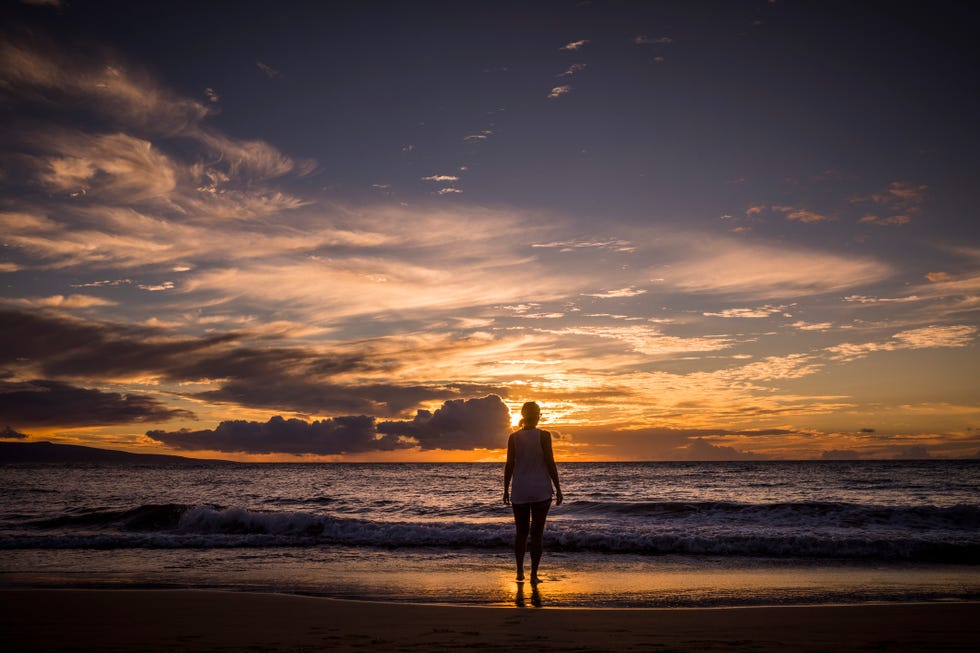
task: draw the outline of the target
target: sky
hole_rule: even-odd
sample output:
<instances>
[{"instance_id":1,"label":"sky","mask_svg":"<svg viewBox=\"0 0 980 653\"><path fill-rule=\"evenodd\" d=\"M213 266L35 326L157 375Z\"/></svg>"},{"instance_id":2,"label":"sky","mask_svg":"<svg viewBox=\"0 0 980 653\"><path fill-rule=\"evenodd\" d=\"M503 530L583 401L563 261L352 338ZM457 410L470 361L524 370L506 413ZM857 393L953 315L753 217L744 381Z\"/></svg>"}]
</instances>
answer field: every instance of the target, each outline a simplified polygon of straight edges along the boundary
<instances>
[{"instance_id":1,"label":"sky","mask_svg":"<svg viewBox=\"0 0 980 653\"><path fill-rule=\"evenodd\" d=\"M133 451L257 461L498 461L524 401L539 401L559 461L959 458L980 456L980 237L977 229L980 92L976 79L980 11L970 2L729 1L723 2L140 2L37 0L3 3L0 38L0 438L5 441L51 441Z\"/></svg>"}]
</instances>

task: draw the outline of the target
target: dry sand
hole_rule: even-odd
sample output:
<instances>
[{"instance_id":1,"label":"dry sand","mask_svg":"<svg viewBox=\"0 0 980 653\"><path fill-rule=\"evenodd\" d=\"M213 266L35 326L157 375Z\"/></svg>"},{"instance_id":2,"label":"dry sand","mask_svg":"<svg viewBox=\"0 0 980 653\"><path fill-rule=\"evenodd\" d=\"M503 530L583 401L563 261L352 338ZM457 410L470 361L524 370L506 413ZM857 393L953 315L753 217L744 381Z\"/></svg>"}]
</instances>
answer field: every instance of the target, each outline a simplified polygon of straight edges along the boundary
<instances>
[{"instance_id":1,"label":"dry sand","mask_svg":"<svg viewBox=\"0 0 980 653\"><path fill-rule=\"evenodd\" d=\"M975 651L980 641L980 603L948 603L702 609L639 609L629 610L443 606L350 601L289 595L177 590L0 590L0 651L426 651L498 650L564 651Z\"/></svg>"}]
</instances>

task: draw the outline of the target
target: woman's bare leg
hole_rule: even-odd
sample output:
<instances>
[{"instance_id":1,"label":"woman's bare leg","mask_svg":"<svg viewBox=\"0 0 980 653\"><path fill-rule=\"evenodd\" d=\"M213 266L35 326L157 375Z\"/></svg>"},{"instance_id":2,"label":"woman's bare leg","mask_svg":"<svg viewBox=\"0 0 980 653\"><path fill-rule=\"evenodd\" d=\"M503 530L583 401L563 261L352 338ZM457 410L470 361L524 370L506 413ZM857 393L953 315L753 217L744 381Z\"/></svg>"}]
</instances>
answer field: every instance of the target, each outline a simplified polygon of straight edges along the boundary
<instances>
[{"instance_id":1,"label":"woman's bare leg","mask_svg":"<svg viewBox=\"0 0 980 653\"><path fill-rule=\"evenodd\" d=\"M529 504L512 504L515 521L515 538L514 542L515 560L517 573L516 578L519 582L524 580L524 561L530 527L531 509ZM533 547L532 549L532 563L533 559Z\"/></svg>"},{"instance_id":2,"label":"woman's bare leg","mask_svg":"<svg viewBox=\"0 0 980 653\"><path fill-rule=\"evenodd\" d=\"M540 502L531 505L530 543L531 563L531 579L532 585L540 582L537 573L543 549L543 533L547 516L551 503L550 501Z\"/></svg>"}]
</instances>

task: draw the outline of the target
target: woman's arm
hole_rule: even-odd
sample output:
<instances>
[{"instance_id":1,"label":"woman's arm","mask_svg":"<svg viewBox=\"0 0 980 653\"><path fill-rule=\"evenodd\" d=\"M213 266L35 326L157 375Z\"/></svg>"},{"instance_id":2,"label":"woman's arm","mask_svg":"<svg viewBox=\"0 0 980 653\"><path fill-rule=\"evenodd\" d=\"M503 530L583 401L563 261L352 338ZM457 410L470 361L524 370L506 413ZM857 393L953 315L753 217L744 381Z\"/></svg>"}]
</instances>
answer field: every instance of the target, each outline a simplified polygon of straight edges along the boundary
<instances>
[{"instance_id":1,"label":"woman's arm","mask_svg":"<svg viewBox=\"0 0 980 653\"><path fill-rule=\"evenodd\" d=\"M509 489L514 470L514 434L512 433L508 440L507 451L507 455L504 472L504 479L503 502L506 504L510 504L510 500Z\"/></svg>"},{"instance_id":2,"label":"woman's arm","mask_svg":"<svg viewBox=\"0 0 980 653\"><path fill-rule=\"evenodd\" d=\"M541 430L541 441L546 463L547 469L555 490L555 501L556 505L561 505L563 501L563 495L561 491L557 467L554 458L552 446L552 440L550 432Z\"/></svg>"}]
</instances>

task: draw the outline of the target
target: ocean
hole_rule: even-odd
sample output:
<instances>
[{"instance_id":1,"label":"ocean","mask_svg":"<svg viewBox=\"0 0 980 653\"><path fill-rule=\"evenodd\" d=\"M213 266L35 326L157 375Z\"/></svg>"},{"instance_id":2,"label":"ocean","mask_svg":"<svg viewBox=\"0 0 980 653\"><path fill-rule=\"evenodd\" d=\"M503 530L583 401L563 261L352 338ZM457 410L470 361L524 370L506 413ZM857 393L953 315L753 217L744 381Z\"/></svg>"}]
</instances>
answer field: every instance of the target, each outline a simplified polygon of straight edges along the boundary
<instances>
[{"instance_id":1,"label":"ocean","mask_svg":"<svg viewBox=\"0 0 980 653\"><path fill-rule=\"evenodd\" d=\"M502 502L502 464L224 464L204 462L194 465L6 465L0 468L0 587L85 587L190 588L288 592L345 598L465 604L618 607L717 606L980 599L980 461L917 461L723 462L689 463L559 463L566 503L550 510L541 573L545 582L533 589L514 582L511 512Z\"/></svg>"}]
</instances>

